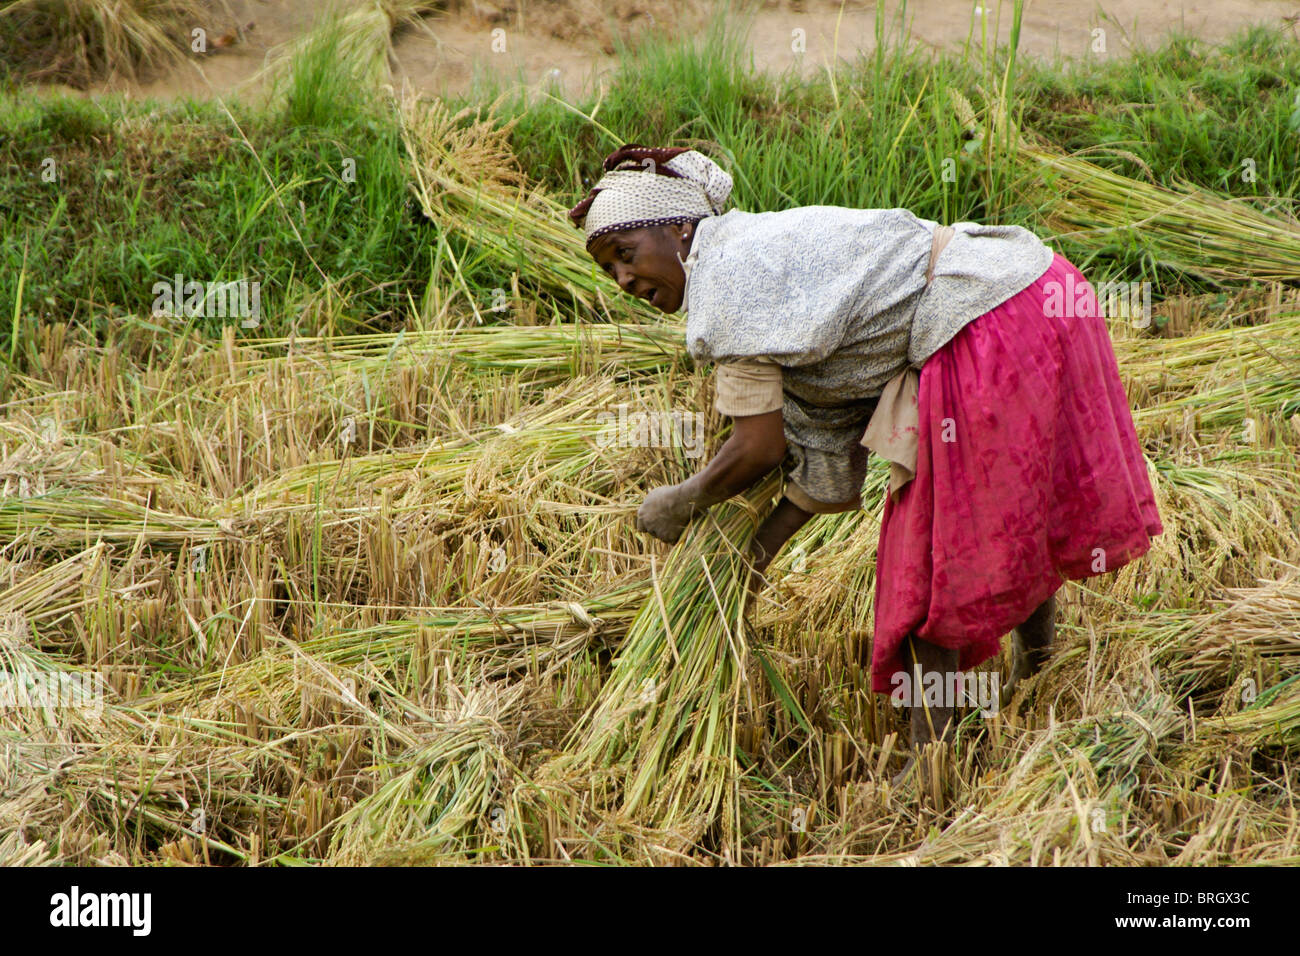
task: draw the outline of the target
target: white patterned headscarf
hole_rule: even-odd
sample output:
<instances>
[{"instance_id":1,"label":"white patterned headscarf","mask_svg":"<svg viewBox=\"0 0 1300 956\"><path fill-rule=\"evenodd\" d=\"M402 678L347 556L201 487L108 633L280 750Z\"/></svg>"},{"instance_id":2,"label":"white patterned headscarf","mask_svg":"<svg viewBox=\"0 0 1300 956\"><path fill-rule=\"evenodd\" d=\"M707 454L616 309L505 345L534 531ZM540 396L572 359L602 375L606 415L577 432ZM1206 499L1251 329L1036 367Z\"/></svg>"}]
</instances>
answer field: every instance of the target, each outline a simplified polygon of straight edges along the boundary
<instances>
[{"instance_id":1,"label":"white patterned headscarf","mask_svg":"<svg viewBox=\"0 0 1300 956\"><path fill-rule=\"evenodd\" d=\"M654 225L691 222L723 212L734 182L727 172L703 154L686 148L652 148L628 143L604 160L605 175L592 188L587 197L568 213L574 225L585 230L587 245L604 233Z\"/></svg>"}]
</instances>

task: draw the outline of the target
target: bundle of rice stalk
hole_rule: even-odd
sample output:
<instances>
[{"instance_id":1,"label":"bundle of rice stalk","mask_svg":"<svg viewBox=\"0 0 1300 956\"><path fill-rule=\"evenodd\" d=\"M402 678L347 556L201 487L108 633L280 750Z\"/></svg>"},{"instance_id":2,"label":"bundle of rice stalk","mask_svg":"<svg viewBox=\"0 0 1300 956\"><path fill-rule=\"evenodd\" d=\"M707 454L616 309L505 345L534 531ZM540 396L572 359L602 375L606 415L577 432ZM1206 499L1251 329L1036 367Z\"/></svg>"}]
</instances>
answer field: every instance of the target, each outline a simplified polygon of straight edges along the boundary
<instances>
[{"instance_id":1,"label":"bundle of rice stalk","mask_svg":"<svg viewBox=\"0 0 1300 956\"><path fill-rule=\"evenodd\" d=\"M52 838L63 833L69 806L75 808L82 824L118 842L116 852L130 854L132 841L145 831L174 838L192 834L193 817L185 794L201 794L213 817L249 820L276 807L277 800L252 788L253 764L264 744L244 738L229 726L137 708L120 702L99 671L69 666L25 640L0 634L0 672L6 676L5 706L0 707L0 751L23 771L16 781L5 780L8 801L0 805L0 836L20 826ZM215 825L204 838L209 845L242 859L248 855L219 838ZM204 784L197 788L191 768L199 763L205 767Z\"/></svg>"},{"instance_id":2,"label":"bundle of rice stalk","mask_svg":"<svg viewBox=\"0 0 1300 956\"><path fill-rule=\"evenodd\" d=\"M1142 639L1151 649L1152 660L1168 673L1174 673L1183 691L1204 697L1236 692L1241 699L1243 687L1254 687L1257 667L1284 678L1300 670L1300 580L1296 576L1297 568L1278 561L1293 573L1279 580L1260 580L1257 586L1224 589L1223 596L1209 608L1176 608L1132 617L1112 625L1128 639ZM1248 677L1252 683L1245 686L1241 678Z\"/></svg>"},{"instance_id":3,"label":"bundle of rice stalk","mask_svg":"<svg viewBox=\"0 0 1300 956\"><path fill-rule=\"evenodd\" d=\"M617 636L634 614L649 587L634 583L583 605L564 603L469 612L456 608L431 609L410 619L357 629L336 629L323 622L320 636L301 643L281 641L258 658L197 676L185 684L133 702L137 712L155 714L167 726L180 715L196 727L225 725L232 708L254 713L259 726L279 742L262 747L264 759L294 759L281 744L310 746L314 736L329 741L334 725L318 726L301 712L322 702L358 721L375 753L372 766L358 770L377 787L336 821L326 820L310 840L333 828L332 861L351 863L442 858L477 850L503 839L485 801L508 808L509 781L519 776L512 762L512 737L537 723L523 704L539 691L549 698L568 664L588 655L594 640Z\"/></svg>"},{"instance_id":4,"label":"bundle of rice stalk","mask_svg":"<svg viewBox=\"0 0 1300 956\"><path fill-rule=\"evenodd\" d=\"M1240 368L1250 371L1281 367L1294 369L1296 360L1300 360L1300 314L1288 311L1268 314L1268 320L1252 326L1234 326L1203 331L1168 339L1156 338L1122 339L1114 343L1121 370L1125 375L1144 382L1154 379L1163 383L1167 380L1177 387L1194 387L1202 381L1205 373L1214 371L1225 365L1234 371Z\"/></svg>"},{"instance_id":5,"label":"bundle of rice stalk","mask_svg":"<svg viewBox=\"0 0 1300 956\"><path fill-rule=\"evenodd\" d=\"M1275 685L1264 689L1249 705L1233 713L1221 714L1197 722L1195 739L1181 759L1184 766L1215 759L1234 743L1243 743L1252 747L1273 747L1286 748L1288 753L1300 742L1300 674L1295 674Z\"/></svg>"},{"instance_id":6,"label":"bundle of rice stalk","mask_svg":"<svg viewBox=\"0 0 1300 956\"><path fill-rule=\"evenodd\" d=\"M970 805L939 833L932 833L914 850L877 856L873 862L936 865L963 863L1047 865L1132 865L1144 862L1141 841L1130 834L1136 821L1119 818L1134 811L1134 796L1144 791L1143 780L1162 773L1161 754L1174 743L1186 720L1172 697L1148 683L1131 691L1116 685L1104 689L1078 720L1052 720L1045 732L1023 735L1001 762L1007 771L985 775L966 799Z\"/></svg>"},{"instance_id":7,"label":"bundle of rice stalk","mask_svg":"<svg viewBox=\"0 0 1300 956\"><path fill-rule=\"evenodd\" d=\"M108 546L101 542L45 568L40 569L16 581L0 592L0 613L15 615L21 614L24 624L60 616L83 602L76 601L69 604L61 603L77 593L82 582L98 574ZM17 629L16 618L11 624L11 629Z\"/></svg>"},{"instance_id":8,"label":"bundle of rice stalk","mask_svg":"<svg viewBox=\"0 0 1300 956\"><path fill-rule=\"evenodd\" d=\"M493 371L516 373L532 387L562 384L580 376L616 371L624 375L652 374L683 361L680 330L662 325L616 325L598 324L531 326L487 325L461 328L328 337L257 339L257 352L287 350L288 354L245 356L234 363L237 370L260 369L304 358L325 357L339 364L338 375L355 375L389 367L401 356L424 362L460 364L476 372ZM214 383L229 376L228 369L214 371Z\"/></svg>"},{"instance_id":9,"label":"bundle of rice stalk","mask_svg":"<svg viewBox=\"0 0 1300 956\"><path fill-rule=\"evenodd\" d=\"M1250 379L1289 379L1300 387L1300 314L1278 313L1260 325L1217 329L1171 339L1121 339L1115 342L1115 350L1127 391L1132 401L1141 408L1194 396L1214 388L1237 384L1242 402L1254 399Z\"/></svg>"},{"instance_id":10,"label":"bundle of rice stalk","mask_svg":"<svg viewBox=\"0 0 1300 956\"><path fill-rule=\"evenodd\" d=\"M596 314L598 302L609 313L609 280L586 250L584 238L568 219L567 208L551 199L540 187L529 187L508 144L515 119L497 127L490 108L488 118L461 123L470 113L469 106L453 115L440 99L427 103L413 99L404 105L401 115L401 130L411 162L412 188L425 215L447 230L477 245L504 270L516 271L543 292L569 298L590 313ZM627 296L617 296L614 307L641 321L655 322L662 316L647 304ZM465 288L471 303L474 294Z\"/></svg>"},{"instance_id":11,"label":"bundle of rice stalk","mask_svg":"<svg viewBox=\"0 0 1300 956\"><path fill-rule=\"evenodd\" d=\"M1262 416L1280 415L1289 416L1300 412L1300 378L1294 373L1285 372L1271 375L1255 375L1216 387L1207 387L1188 395L1164 400L1139 408L1133 414L1133 420L1143 434L1170 422L1189 421L1192 430L1229 428L1247 434L1245 422L1250 418L1258 427ZM1246 438L1245 441L1256 442L1258 438Z\"/></svg>"},{"instance_id":12,"label":"bundle of rice stalk","mask_svg":"<svg viewBox=\"0 0 1300 956\"><path fill-rule=\"evenodd\" d=\"M18 66L25 80L59 80L82 89L106 74L121 74L135 79L140 68L164 67L179 61L188 53L191 29L208 24L206 7L195 0L17 0L0 9L0 61Z\"/></svg>"},{"instance_id":13,"label":"bundle of rice stalk","mask_svg":"<svg viewBox=\"0 0 1300 956\"><path fill-rule=\"evenodd\" d=\"M509 420L462 437L415 450L390 450L338 460L311 463L287 470L223 504L227 515L266 518L279 511L314 509L320 493L367 493L392 487L394 498L403 487L415 483L419 493L409 495L410 502L396 507L427 508L438 497L454 496L463 507L466 492L472 493L480 478L509 471L518 479L521 465L536 477L567 478L589 487L607 487L613 474L608 419L620 393L606 378L575 381ZM348 511L340 506L334 514Z\"/></svg>"},{"instance_id":14,"label":"bundle of rice stalk","mask_svg":"<svg viewBox=\"0 0 1300 956\"><path fill-rule=\"evenodd\" d=\"M517 732L526 713L524 703L535 690L533 683L489 681L471 668L465 670L460 683L451 678L442 684L439 704L414 725L424 728L416 745L401 753L377 755L381 786L338 818L330 846L329 861L346 865L445 861L450 857L464 858L509 838L506 831L520 828L520 818L507 803L509 782L520 773L509 757L512 728Z\"/></svg>"},{"instance_id":15,"label":"bundle of rice stalk","mask_svg":"<svg viewBox=\"0 0 1300 956\"><path fill-rule=\"evenodd\" d=\"M155 510L145 503L57 488L40 495L0 498L0 537L28 540L40 547L55 550L86 546L99 540L114 542L135 542L141 540L160 546L178 546L194 539L211 539L233 533L233 525L219 518L198 517Z\"/></svg>"},{"instance_id":16,"label":"bundle of rice stalk","mask_svg":"<svg viewBox=\"0 0 1300 956\"><path fill-rule=\"evenodd\" d=\"M1018 178L1010 187L1025 201L1049 209L1047 223L1065 237L1081 242L1111 242L1117 235L1144 245L1159 264L1214 281L1300 281L1300 224L1262 213L1246 202L1231 200L1186 182L1168 187L1128 177L1073 155L1067 155L1017 128L999 97L986 95L988 120L982 127L969 103L957 90L949 90L954 108L970 131L978 136L988 135L988 148L1007 151L1007 159L1018 167Z\"/></svg>"},{"instance_id":17,"label":"bundle of rice stalk","mask_svg":"<svg viewBox=\"0 0 1300 956\"><path fill-rule=\"evenodd\" d=\"M248 862L247 837L261 819L274 827L287 809L283 798L259 790L254 769L266 751L250 744L233 744L198 734L189 737L170 732L165 743L158 740L159 728L142 718L128 723L116 720L109 708L100 727L61 737L49 730L29 726L17 731L0 728L0 748L8 750L22 766L21 786L8 791L8 800L0 806L0 835L20 828L60 845L61 860L69 863L67 833L69 808L76 808L79 829L91 831L104 849L119 855L118 863L135 858L145 842L194 838L208 850L219 851L237 860ZM195 829L198 809L205 811L203 833ZM196 781L192 767L204 767L203 781Z\"/></svg>"},{"instance_id":18,"label":"bundle of rice stalk","mask_svg":"<svg viewBox=\"0 0 1300 956\"><path fill-rule=\"evenodd\" d=\"M1168 607L1205 605L1207 586L1252 586L1259 576L1269 573L1268 556L1296 557L1297 532L1295 522L1300 509L1300 493L1294 481L1295 467L1293 454L1258 452L1221 452L1202 464L1160 457L1148 469L1164 528L1142 560L1130 562L1116 573L1092 579L1087 587L1130 605L1135 596Z\"/></svg>"},{"instance_id":19,"label":"bundle of rice stalk","mask_svg":"<svg viewBox=\"0 0 1300 956\"><path fill-rule=\"evenodd\" d=\"M288 714L298 709L302 669L296 662L308 659L325 683L331 683L315 665L320 665L336 677L367 679L363 669L381 669L395 689L404 693L403 680L428 668L418 658L437 649L457 655L468 668L488 679L552 670L587 650L598 637L602 643L624 632L649 592L649 582L633 582L583 602L557 602L487 609L454 607L411 610L408 617L363 627L345 627L322 621L318 635L292 645L280 644L255 658L190 677L186 683L138 700L135 705L142 709L212 715L224 712L230 699L256 696L277 712Z\"/></svg>"},{"instance_id":20,"label":"bundle of rice stalk","mask_svg":"<svg viewBox=\"0 0 1300 956\"><path fill-rule=\"evenodd\" d=\"M1144 340L1139 347L1133 339L1116 346L1129 394L1138 407L1133 418L1141 434L1182 420L1195 431L1205 428L1245 428L1245 420L1276 414L1287 417L1300 411L1300 316L1286 313L1255 327L1222 329L1168 341Z\"/></svg>"},{"instance_id":21,"label":"bundle of rice stalk","mask_svg":"<svg viewBox=\"0 0 1300 956\"><path fill-rule=\"evenodd\" d=\"M1294 522L1300 511L1300 490L1295 483L1295 459L1293 455L1263 451L1221 452L1202 465L1162 460L1156 463L1157 474L1174 492L1177 509L1185 518L1184 531L1191 525L1212 536L1221 548L1238 555L1279 556L1295 549Z\"/></svg>"},{"instance_id":22,"label":"bundle of rice stalk","mask_svg":"<svg viewBox=\"0 0 1300 956\"><path fill-rule=\"evenodd\" d=\"M625 632L649 594L649 581L637 580L583 601L556 601L539 604L470 611L464 608L418 609L407 618L356 628L339 629L301 643L304 650L327 662L341 666L357 660L363 653L370 661L393 654L409 656L414 642L437 641L472 661L476 671L489 679L545 671L589 648L597 638L602 645Z\"/></svg>"},{"instance_id":23,"label":"bundle of rice stalk","mask_svg":"<svg viewBox=\"0 0 1300 956\"><path fill-rule=\"evenodd\" d=\"M422 16L439 8L438 0L352 0L345 4L335 2L327 7L324 19L312 30L273 51L268 64L259 75L274 80L280 79L301 58L323 53L331 59L346 61L350 76L367 88L377 88L391 81L389 66L392 51L392 33L402 27L418 24Z\"/></svg>"},{"instance_id":24,"label":"bundle of rice stalk","mask_svg":"<svg viewBox=\"0 0 1300 956\"><path fill-rule=\"evenodd\" d=\"M1049 204L1048 224L1062 237L1082 242L1111 240L1114 236L1127 236L1145 246L1159 264L1215 281L1300 281L1300 225L1260 212L1244 201L1232 201L1186 182L1171 188L1128 177L1082 159L1022 141L1015 147L1024 167L1023 178L1014 188L1027 200Z\"/></svg>"},{"instance_id":25,"label":"bundle of rice stalk","mask_svg":"<svg viewBox=\"0 0 1300 956\"><path fill-rule=\"evenodd\" d=\"M1205 622L1205 630L1218 630L1219 640L1211 647L1197 648L1190 664L1195 665L1211 659L1219 661L1236 656L1238 646L1244 646L1265 659L1284 662L1300 670L1300 568L1288 566L1290 574L1284 578L1263 580L1256 587L1228 589L1227 597L1230 602L1220 610L1210 612Z\"/></svg>"},{"instance_id":26,"label":"bundle of rice stalk","mask_svg":"<svg viewBox=\"0 0 1300 956\"><path fill-rule=\"evenodd\" d=\"M654 841L681 852L697 844L711 825L721 823L722 844L737 853L736 726L746 688L750 645L742 612L749 571L747 552L749 537L780 485L773 475L739 500L718 507L691 526L652 580L653 591L630 628L598 699L575 726L562 755L548 764L548 775L579 791L590 788L596 812L611 812L620 831L654 833ZM757 656L783 705L797 712L799 708L759 650Z\"/></svg>"},{"instance_id":27,"label":"bundle of rice stalk","mask_svg":"<svg viewBox=\"0 0 1300 956\"><path fill-rule=\"evenodd\" d=\"M162 512L185 512L188 505L204 509L210 497L205 490L176 475L155 472L141 456L105 437L92 434L70 434L57 424L54 415L42 414L40 419L24 421L17 418L0 422L0 499L36 499L51 491L61 491L75 495L90 494L123 502L126 507L147 505ZM33 404L34 411L69 413L55 402L52 409Z\"/></svg>"},{"instance_id":28,"label":"bundle of rice stalk","mask_svg":"<svg viewBox=\"0 0 1300 956\"><path fill-rule=\"evenodd\" d=\"M193 681L135 703L137 709L160 713L185 713L193 721L212 722L235 703L255 708L259 721L286 740L305 737L304 719L299 713L309 697L327 696L362 720L376 749L374 766L361 772L376 779L377 787L336 821L330 859L347 863L431 859L474 851L502 839L500 823L489 813L489 799L520 821L509 805L507 781L518 776L509 753L511 736L536 723L523 706L539 689L551 696L553 681L571 661L586 655L598 633L624 628L649 588L635 583L582 605L562 604L471 612L450 608L418 613L410 620L348 630L322 625L322 635L301 643L282 642L259 658L196 677Z\"/></svg>"},{"instance_id":29,"label":"bundle of rice stalk","mask_svg":"<svg viewBox=\"0 0 1300 956\"><path fill-rule=\"evenodd\" d=\"M627 489L660 473L672 477L660 455L620 451L613 398L637 398L637 393L613 389L606 380L584 380L505 423L472 432L470 438L408 451L382 452L291 469L222 504L232 521L244 521L269 543L282 536L287 545L276 549L291 567L324 570L334 595L354 599L352 586L380 586L379 604L447 603L474 598L518 605L563 596L582 601L583 583L600 591L640 562L628 520L634 506ZM637 400L635 407L665 407L662 400L652 395ZM304 581L299 596L314 594L313 584Z\"/></svg>"}]
</instances>

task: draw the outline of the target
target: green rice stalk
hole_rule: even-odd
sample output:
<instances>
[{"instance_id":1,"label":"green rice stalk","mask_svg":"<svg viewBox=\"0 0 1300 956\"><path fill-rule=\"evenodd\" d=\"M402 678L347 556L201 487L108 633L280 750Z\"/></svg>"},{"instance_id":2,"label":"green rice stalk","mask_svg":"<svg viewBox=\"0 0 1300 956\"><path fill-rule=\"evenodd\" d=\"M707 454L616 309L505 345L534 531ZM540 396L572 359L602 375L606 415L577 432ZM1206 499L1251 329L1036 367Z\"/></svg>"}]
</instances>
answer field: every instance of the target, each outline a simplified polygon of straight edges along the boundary
<instances>
[{"instance_id":1,"label":"green rice stalk","mask_svg":"<svg viewBox=\"0 0 1300 956\"><path fill-rule=\"evenodd\" d=\"M536 187L529 187L508 145L514 119L498 127L490 110L488 118L464 124L471 111L468 107L453 115L440 99L427 103L412 99L401 112L402 134L411 161L412 187L424 213L442 227L481 248L504 272L515 271L535 284L539 291L571 300L590 314L610 314L611 282L585 249L585 239L567 218L567 208ZM613 307L638 322L652 322L661 317L650 305L617 293Z\"/></svg>"},{"instance_id":2,"label":"green rice stalk","mask_svg":"<svg viewBox=\"0 0 1300 956\"><path fill-rule=\"evenodd\" d=\"M1083 242L1109 243L1126 236L1144 245L1159 264L1217 282L1300 281L1300 224L1264 214L1245 202L1230 200L1187 182L1170 188L1126 176L1075 156L1067 155L1017 127L1001 97L985 93L987 105L983 122L960 91L948 90L955 110L970 133L986 139L990 168L1001 168L1002 152L1019 174L1009 188L1024 201L1048 209L1048 225L1059 230L1058 237Z\"/></svg>"},{"instance_id":3,"label":"green rice stalk","mask_svg":"<svg viewBox=\"0 0 1300 956\"><path fill-rule=\"evenodd\" d=\"M749 570L746 549L760 512L778 490L779 479L770 477L737 502L724 504L693 524L669 556L658 582L662 599L648 599L630 629L597 701L575 726L566 745L567 758L559 758L553 769L561 775L592 773L598 808L613 811L620 824L650 828L679 849L696 844L714 822L722 824L726 846L735 840L736 723L746 689L749 648L747 628L741 612ZM600 780L608 780L613 789L605 789Z\"/></svg>"}]
</instances>

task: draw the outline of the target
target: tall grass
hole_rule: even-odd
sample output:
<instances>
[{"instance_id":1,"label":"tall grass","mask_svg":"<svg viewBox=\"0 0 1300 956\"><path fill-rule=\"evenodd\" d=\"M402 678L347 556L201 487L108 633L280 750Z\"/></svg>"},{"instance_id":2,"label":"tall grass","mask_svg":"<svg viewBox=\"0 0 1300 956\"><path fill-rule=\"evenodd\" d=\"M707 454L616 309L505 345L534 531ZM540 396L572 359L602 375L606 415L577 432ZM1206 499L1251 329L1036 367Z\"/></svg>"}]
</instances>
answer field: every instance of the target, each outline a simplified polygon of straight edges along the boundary
<instances>
[{"instance_id":1,"label":"tall grass","mask_svg":"<svg viewBox=\"0 0 1300 956\"><path fill-rule=\"evenodd\" d=\"M630 48L616 78L570 104L543 96L507 95L497 114L526 180L549 189L558 208L584 195L601 158L622 141L677 142L707 150L736 175L735 204L751 211L817 203L906 208L932 219L1011 222L1053 234L1051 203L1016 189L1015 165L974 134L953 107L953 89L981 107L1006 85L1022 124L1069 150L1111 141L1118 149L1082 157L1107 170L1170 187L1185 179L1234 196L1257 196L1259 209L1285 221L1296 191L1300 141L1289 122L1300 79L1300 53L1271 35L1250 31L1219 52L1180 41L1130 60L1050 69L992 53L983 61L964 61L915 49L901 20L878 19L875 51L832 75L773 77L756 71L743 54L743 20L718 17L698 46L652 35ZM528 259L491 253L467 231L445 233L423 216L417 197L405 195L405 152L397 119L371 75L346 56L350 35L338 20L326 19L293 59L270 112L231 102L235 122L211 104L150 107L110 101L34 103L19 93L0 96L0 153L8 171L0 181L0 354L9 356L14 313L22 330L47 317L112 322L150 311L152 282L180 273L206 282L256 276L263 283L265 334L314 334L334 317L350 328L393 329L438 311L451 297L469 297L487 322L501 317L485 312L529 270ZM1211 291L1217 281L1154 258L1142 237L1077 238L1068 227L1057 248L1099 277L1152 278L1158 293ZM572 318L572 305L563 299L531 321ZM578 306L586 316L620 308L610 297ZM59 179L47 184L39 177L45 160L54 161ZM1254 160L1255 183L1243 182L1241 160ZM370 46L386 50L388 35L378 31Z\"/></svg>"}]
</instances>

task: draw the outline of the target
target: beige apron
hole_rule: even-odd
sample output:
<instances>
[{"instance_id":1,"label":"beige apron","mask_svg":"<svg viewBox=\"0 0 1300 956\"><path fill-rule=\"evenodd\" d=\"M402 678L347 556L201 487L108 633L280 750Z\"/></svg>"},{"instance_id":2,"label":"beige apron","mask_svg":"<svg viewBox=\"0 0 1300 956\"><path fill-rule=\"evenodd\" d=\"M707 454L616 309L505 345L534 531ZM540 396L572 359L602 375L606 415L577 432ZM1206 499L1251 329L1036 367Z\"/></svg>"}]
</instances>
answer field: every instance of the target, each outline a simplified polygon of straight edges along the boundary
<instances>
[{"instance_id":1,"label":"beige apron","mask_svg":"<svg viewBox=\"0 0 1300 956\"><path fill-rule=\"evenodd\" d=\"M915 475L918 446L918 433L919 421L917 400L919 383L919 371L910 366L886 384L860 443L877 455L890 461L889 495L894 496ZM926 273L926 287L933 281L935 264L939 254L956 233L952 226L940 226L935 229L929 263Z\"/></svg>"}]
</instances>

